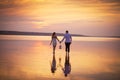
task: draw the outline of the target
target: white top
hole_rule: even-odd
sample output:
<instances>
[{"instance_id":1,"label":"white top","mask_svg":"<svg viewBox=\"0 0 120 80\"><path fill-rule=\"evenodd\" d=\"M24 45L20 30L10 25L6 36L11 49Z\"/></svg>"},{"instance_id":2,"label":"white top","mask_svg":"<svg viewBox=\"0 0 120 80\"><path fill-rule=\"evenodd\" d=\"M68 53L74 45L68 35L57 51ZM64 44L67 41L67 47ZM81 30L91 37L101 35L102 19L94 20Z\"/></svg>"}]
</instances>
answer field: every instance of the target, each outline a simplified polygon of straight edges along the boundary
<instances>
[{"instance_id":1,"label":"white top","mask_svg":"<svg viewBox=\"0 0 120 80\"><path fill-rule=\"evenodd\" d=\"M70 34L68 33L67 33L63 36L65 37L61 40L63 41L65 39L66 44L68 42L72 42L72 38Z\"/></svg>"},{"instance_id":2,"label":"white top","mask_svg":"<svg viewBox=\"0 0 120 80\"><path fill-rule=\"evenodd\" d=\"M57 44L57 41L55 36L53 39L52 37L52 42L54 46Z\"/></svg>"}]
</instances>

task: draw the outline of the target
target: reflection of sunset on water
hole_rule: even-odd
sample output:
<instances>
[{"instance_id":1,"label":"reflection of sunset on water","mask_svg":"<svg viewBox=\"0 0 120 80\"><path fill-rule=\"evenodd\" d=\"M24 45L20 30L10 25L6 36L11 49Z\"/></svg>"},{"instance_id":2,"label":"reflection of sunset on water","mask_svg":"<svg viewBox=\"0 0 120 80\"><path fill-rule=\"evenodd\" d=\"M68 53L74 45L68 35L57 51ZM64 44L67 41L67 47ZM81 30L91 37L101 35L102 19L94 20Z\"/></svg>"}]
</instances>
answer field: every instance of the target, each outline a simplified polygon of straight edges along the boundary
<instances>
[{"instance_id":1,"label":"reflection of sunset on water","mask_svg":"<svg viewBox=\"0 0 120 80\"><path fill-rule=\"evenodd\" d=\"M120 13L120 0L0 0L0 80L120 80L120 48L119 50L120 40ZM71 51L69 55L69 64L71 64L71 71L69 75L65 78L64 69L66 60L65 59L66 54L64 49L65 47L64 43L62 43L62 49L58 48L60 44L58 43L54 57L53 56L52 45L50 45L51 36L39 36L45 33L50 33L54 32L59 33L64 33L67 29L71 34L78 35L82 35L78 37L72 36L73 41L71 47ZM54 62L56 69L55 73L52 73L51 68L51 63ZM63 36L57 36L61 40ZM40 33L40 35L32 35L35 34ZM8 34L10 35L3 35Z\"/></svg>"},{"instance_id":2,"label":"reflection of sunset on water","mask_svg":"<svg viewBox=\"0 0 120 80\"><path fill-rule=\"evenodd\" d=\"M0 73L0 77L1 75L3 79L7 80L8 77L9 80L10 76L12 79L21 79L19 80L25 79L23 80L37 79L50 80L54 78L54 79L59 80L71 80L71 78L74 80L80 80L78 79L89 80L98 80L99 77L95 76L96 75L103 74L107 74L108 72L108 76L112 74L114 75L118 75L119 73L119 68L116 67L119 67L120 60L119 55L119 49L117 48L118 43L115 41L119 41L120 40L111 41L111 40L107 42L105 41L96 41L98 42L90 41L74 41L71 46L70 59L71 68L71 72L66 79L64 76L64 74L60 67L61 66L57 67L55 74L51 73L51 68L50 63L52 62L53 56L52 50L52 46L49 45L50 42L48 41L22 40L4 40L6 41L1 40L0 44L3 46L1 48L5 50L1 50L0 57L1 61L0 62L0 71L3 73ZM57 45L57 47L55 55L56 63L57 66L60 65L64 66L65 60L65 55L64 46L64 42L62 45L62 49L60 50ZM59 63L59 58L61 58L61 63ZM108 78L110 77L106 77L104 78ZM12 45L12 47L9 46ZM19 76L23 75L22 76L22 77ZM94 76L95 78L92 77ZM6 76L7 78L5 79Z\"/></svg>"}]
</instances>

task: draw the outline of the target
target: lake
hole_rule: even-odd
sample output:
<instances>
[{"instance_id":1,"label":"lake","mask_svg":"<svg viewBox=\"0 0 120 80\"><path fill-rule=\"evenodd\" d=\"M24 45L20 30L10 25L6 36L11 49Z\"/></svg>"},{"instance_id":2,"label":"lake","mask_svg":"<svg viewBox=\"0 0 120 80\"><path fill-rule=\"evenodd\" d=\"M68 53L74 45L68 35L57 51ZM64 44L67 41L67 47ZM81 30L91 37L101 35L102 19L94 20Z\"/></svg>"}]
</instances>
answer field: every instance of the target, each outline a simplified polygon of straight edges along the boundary
<instances>
[{"instance_id":1,"label":"lake","mask_svg":"<svg viewBox=\"0 0 120 80\"><path fill-rule=\"evenodd\" d=\"M0 80L120 80L120 38L90 37L73 37L73 41L71 45L71 50L68 56L66 56L66 53L64 49L65 48L64 43L63 41L62 45L62 49L59 49L59 42L57 46L55 54L53 54L52 47L50 44L50 41L51 37L49 36L26 36L4 35L0 35ZM70 70L68 75L66 77L64 72L65 68L66 60L67 59L70 66ZM55 67L54 72L52 72L52 65ZM60 40L63 37L59 37Z\"/></svg>"}]
</instances>

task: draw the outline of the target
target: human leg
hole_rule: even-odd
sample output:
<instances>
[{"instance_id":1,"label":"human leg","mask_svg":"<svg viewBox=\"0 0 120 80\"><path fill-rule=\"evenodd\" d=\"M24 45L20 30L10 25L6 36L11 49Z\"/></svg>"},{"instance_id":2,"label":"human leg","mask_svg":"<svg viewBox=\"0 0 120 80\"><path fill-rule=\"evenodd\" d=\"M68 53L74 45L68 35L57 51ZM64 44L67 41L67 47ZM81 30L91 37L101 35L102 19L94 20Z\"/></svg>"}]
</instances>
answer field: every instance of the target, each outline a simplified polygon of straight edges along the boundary
<instances>
[{"instance_id":1,"label":"human leg","mask_svg":"<svg viewBox=\"0 0 120 80\"><path fill-rule=\"evenodd\" d=\"M68 43L68 54L70 51L70 44L72 43Z\"/></svg>"},{"instance_id":2,"label":"human leg","mask_svg":"<svg viewBox=\"0 0 120 80\"><path fill-rule=\"evenodd\" d=\"M68 48L67 47L67 43L65 43L65 49L66 53Z\"/></svg>"},{"instance_id":3,"label":"human leg","mask_svg":"<svg viewBox=\"0 0 120 80\"><path fill-rule=\"evenodd\" d=\"M53 42L53 52L55 52L56 47L57 43L55 42Z\"/></svg>"},{"instance_id":4,"label":"human leg","mask_svg":"<svg viewBox=\"0 0 120 80\"><path fill-rule=\"evenodd\" d=\"M65 43L66 48L66 52L69 52L70 50L70 43Z\"/></svg>"},{"instance_id":5,"label":"human leg","mask_svg":"<svg viewBox=\"0 0 120 80\"><path fill-rule=\"evenodd\" d=\"M53 45L53 52L55 52L56 46L57 45Z\"/></svg>"}]
</instances>

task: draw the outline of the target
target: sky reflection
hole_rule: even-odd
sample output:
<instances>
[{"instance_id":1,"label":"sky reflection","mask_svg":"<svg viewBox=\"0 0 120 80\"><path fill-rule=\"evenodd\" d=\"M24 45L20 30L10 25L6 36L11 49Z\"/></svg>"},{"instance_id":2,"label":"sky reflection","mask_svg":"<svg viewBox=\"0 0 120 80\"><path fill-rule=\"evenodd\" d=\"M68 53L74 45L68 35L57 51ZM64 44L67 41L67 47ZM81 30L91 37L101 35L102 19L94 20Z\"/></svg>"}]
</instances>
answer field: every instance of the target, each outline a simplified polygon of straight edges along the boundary
<instances>
[{"instance_id":1,"label":"sky reflection","mask_svg":"<svg viewBox=\"0 0 120 80\"><path fill-rule=\"evenodd\" d=\"M120 44L119 42L113 41L103 42L105 41L99 42L94 42L84 41L86 42L80 41L74 41L71 46L71 51L69 57L69 61L71 65L71 71L67 78L66 76L65 78L63 71L62 72L62 67L64 67L65 62L65 58L66 54L64 50L64 42L62 45L62 49L58 49L58 45L56 52L54 56L56 61L56 70L54 74L52 73L51 72L51 64L53 59L52 46L49 45L49 41L45 41L25 40L0 40L0 65L0 79L5 80L11 79L14 80L18 79L21 80L81 80L119 80L120 78L119 76L120 72L120 53L119 55L120 50L118 49L119 47L118 45Z\"/></svg>"}]
</instances>

